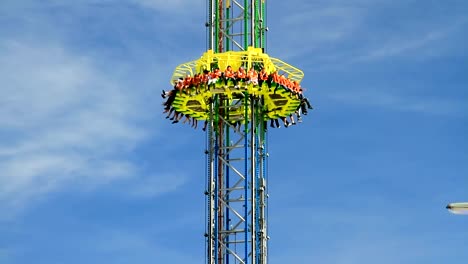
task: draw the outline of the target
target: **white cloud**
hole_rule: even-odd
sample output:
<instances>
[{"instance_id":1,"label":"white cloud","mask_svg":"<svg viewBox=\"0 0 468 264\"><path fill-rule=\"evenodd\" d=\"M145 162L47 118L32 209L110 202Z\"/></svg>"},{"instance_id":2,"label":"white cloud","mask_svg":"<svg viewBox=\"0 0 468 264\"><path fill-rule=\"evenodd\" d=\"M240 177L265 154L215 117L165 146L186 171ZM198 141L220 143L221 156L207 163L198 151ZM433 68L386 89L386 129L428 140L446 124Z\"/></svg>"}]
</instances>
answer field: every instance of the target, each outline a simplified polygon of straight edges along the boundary
<instances>
[{"instance_id":1,"label":"white cloud","mask_svg":"<svg viewBox=\"0 0 468 264\"><path fill-rule=\"evenodd\" d=\"M350 65L366 62L380 61L385 59L404 56L411 59L421 59L465 52L459 40L466 26L467 20L465 16L458 15L448 16L437 8L437 4L429 5L427 14L415 17L400 13L402 3L398 2L372 1L316 1L309 2L295 1L275 4L282 5L281 13L271 14L268 18L275 17L274 21L270 21L269 42L275 45L269 45L275 54L286 60L307 58L314 69L325 71L332 69L349 69ZM296 10L299 5L300 9Z\"/></svg>"},{"instance_id":2,"label":"white cloud","mask_svg":"<svg viewBox=\"0 0 468 264\"><path fill-rule=\"evenodd\" d=\"M293 10L289 4L283 8L288 15L286 16L280 16L277 21L269 22L271 25L271 39L282 45L271 46L274 49L281 49L280 53L283 59L288 59L294 57L300 57L322 48L342 42L352 36L353 32L360 26L365 17L364 10L352 6L328 4L315 6L309 3L303 5L300 10ZM273 26L277 23L277 27Z\"/></svg>"},{"instance_id":3,"label":"white cloud","mask_svg":"<svg viewBox=\"0 0 468 264\"><path fill-rule=\"evenodd\" d=\"M146 46L138 39L122 37L122 42L129 41L128 45L119 46L121 42L103 45L93 45L96 39L88 37L89 29L82 19L96 16L100 13L84 13L94 8L78 8L87 5L109 5L106 10L124 12L131 5L130 12L142 12L134 7L159 8L166 14L171 14L171 9L183 8L186 13L193 7L204 9L200 1L170 1L166 2L129 0L122 2L111 0L84 0L65 4L61 1L47 0L39 4L33 1L10 1L0 7L0 13L7 13L6 22L19 25L19 30L7 27L0 30L0 66L0 220L16 215L17 210L22 210L55 192L70 191L95 191L99 188L111 191L116 190L132 199L145 199L176 190L186 182L184 174L170 175L151 169L140 160L136 148L145 147L142 143L158 137L158 125L162 122L160 90L166 88L170 74L168 62L174 53L161 53L154 45ZM98 21L104 30L118 25L112 21L99 16ZM49 13L57 8L63 10L68 18L54 16ZM127 17L111 17L124 22L127 18L130 23L137 23ZM109 40L107 34L98 40ZM109 49L123 54L107 53ZM156 148L163 149L168 147L162 144ZM82 30L75 30L75 26L82 26ZM158 38L153 36L157 44ZM126 188L120 188L124 183ZM142 26L135 24L135 28Z\"/></svg>"},{"instance_id":4,"label":"white cloud","mask_svg":"<svg viewBox=\"0 0 468 264\"><path fill-rule=\"evenodd\" d=\"M200 12L203 12L203 8L206 4L206 1L198 0L192 1L194 0L173 0L169 1L165 0L130 0L130 1L143 7L153 9L158 11L176 13L186 12L190 12L195 8L200 10Z\"/></svg>"},{"instance_id":5,"label":"white cloud","mask_svg":"<svg viewBox=\"0 0 468 264\"><path fill-rule=\"evenodd\" d=\"M151 198L165 193L174 191L176 190L187 182L188 178L182 174L170 173L172 174L161 174L156 176L141 178L138 182L134 184L129 187L129 194L135 197L144 198Z\"/></svg>"},{"instance_id":6,"label":"white cloud","mask_svg":"<svg viewBox=\"0 0 468 264\"><path fill-rule=\"evenodd\" d=\"M380 43L381 45L372 49L366 54L361 57L357 58L357 60L372 60L400 55L409 52L419 49L444 36L444 32L434 32L420 33L415 36L398 36L397 38L386 43Z\"/></svg>"},{"instance_id":7,"label":"white cloud","mask_svg":"<svg viewBox=\"0 0 468 264\"><path fill-rule=\"evenodd\" d=\"M383 36L379 42L375 43L369 47L366 53L353 59L352 62L377 60L390 57L401 56L414 56L418 57L433 56L437 56L448 51L444 48L439 46L438 42L446 42L448 44L450 39L459 29L464 27L466 23L466 19L461 19L439 25L435 25L427 28L414 28L406 32L404 31L394 33L388 36Z\"/></svg>"},{"instance_id":8,"label":"white cloud","mask_svg":"<svg viewBox=\"0 0 468 264\"><path fill-rule=\"evenodd\" d=\"M41 196L57 189L72 181L90 185L103 183L132 176L139 170L123 156L136 145L148 136L149 130L137 123L147 116L137 89L128 89L105 71L95 66L92 59L81 55L72 53L59 43L29 43L18 40L0 41L0 77L3 83L0 88L0 199L2 206L21 207Z\"/></svg>"},{"instance_id":9,"label":"white cloud","mask_svg":"<svg viewBox=\"0 0 468 264\"><path fill-rule=\"evenodd\" d=\"M362 90L354 90L351 92L341 92L329 93L328 97L336 101L350 105L369 106L373 106L396 111L421 113L435 115L457 115L466 113L466 102L459 100L447 98L431 98L422 96L418 97L404 96L396 94L392 94L387 91L370 91L360 89Z\"/></svg>"}]
</instances>

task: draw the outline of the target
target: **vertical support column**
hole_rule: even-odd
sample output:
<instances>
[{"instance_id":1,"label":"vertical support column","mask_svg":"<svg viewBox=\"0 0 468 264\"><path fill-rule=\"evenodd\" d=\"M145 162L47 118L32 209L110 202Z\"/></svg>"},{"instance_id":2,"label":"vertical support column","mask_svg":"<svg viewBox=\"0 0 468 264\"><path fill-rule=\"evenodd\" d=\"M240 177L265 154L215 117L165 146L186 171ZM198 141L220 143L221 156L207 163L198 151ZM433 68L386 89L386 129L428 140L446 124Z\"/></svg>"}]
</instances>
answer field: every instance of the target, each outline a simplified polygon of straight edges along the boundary
<instances>
[{"instance_id":1,"label":"vertical support column","mask_svg":"<svg viewBox=\"0 0 468 264\"><path fill-rule=\"evenodd\" d=\"M221 52L239 50L245 50L250 46L264 48L264 26L265 0L208 0L211 14L212 23L209 23L212 27L210 31L210 48L217 52Z\"/></svg>"},{"instance_id":2,"label":"vertical support column","mask_svg":"<svg viewBox=\"0 0 468 264\"><path fill-rule=\"evenodd\" d=\"M250 42L249 46L253 46L256 47L256 5L256 0L250 0L250 16L247 18L250 23Z\"/></svg>"},{"instance_id":3,"label":"vertical support column","mask_svg":"<svg viewBox=\"0 0 468 264\"><path fill-rule=\"evenodd\" d=\"M229 210L231 193L229 189L231 185L230 180L230 174L229 165L225 163L225 190L226 188L225 197L226 202L225 215L225 229L227 232L225 238L226 249L224 250L225 258L226 259L225 264L230 264L229 252L231 247L230 243L231 241L229 231L232 229L230 223L231 222L230 215L230 208ZM230 151L231 147L230 136L230 129L229 124L225 123L224 125L225 135L225 139L226 151L225 156L228 161L230 160ZM225 108L224 113L225 111L225 116L229 117L230 113L229 104L230 106L230 100L226 99L223 105Z\"/></svg>"},{"instance_id":4,"label":"vertical support column","mask_svg":"<svg viewBox=\"0 0 468 264\"><path fill-rule=\"evenodd\" d=\"M245 50L249 45L249 22L248 18L249 12L248 4L249 0L244 0L243 13L243 21L244 23L243 34L244 39L243 46Z\"/></svg>"},{"instance_id":5,"label":"vertical support column","mask_svg":"<svg viewBox=\"0 0 468 264\"><path fill-rule=\"evenodd\" d=\"M215 31L215 1L217 0L207 0L208 6L208 20L206 26L209 27L208 32L208 43L209 41L208 49L213 50L215 46L215 37L214 39Z\"/></svg>"},{"instance_id":6,"label":"vertical support column","mask_svg":"<svg viewBox=\"0 0 468 264\"><path fill-rule=\"evenodd\" d=\"M261 47L264 49L266 49L267 45L267 39L266 35L267 29L267 21L268 21L266 5L265 0L261 0L261 21L262 19L261 28ZM266 52L265 50L264 52Z\"/></svg>"},{"instance_id":7,"label":"vertical support column","mask_svg":"<svg viewBox=\"0 0 468 264\"><path fill-rule=\"evenodd\" d=\"M225 34L223 33L224 25L224 14L225 10L224 5L224 0L218 0L217 11L217 33L218 45L217 52L224 52L224 36Z\"/></svg>"},{"instance_id":8,"label":"vertical support column","mask_svg":"<svg viewBox=\"0 0 468 264\"><path fill-rule=\"evenodd\" d=\"M216 153L215 150L215 138L213 135L213 117L214 113L213 108L213 101L210 104L210 117L208 121L209 123L207 129L208 129L207 133L208 147L207 151L208 156L207 185L207 189L205 192L207 199L208 214L207 219L207 232L205 236L207 240L207 264L214 264L213 259L214 261L215 234L214 225L214 207L215 189L214 191L215 184L214 180L215 166L214 167L215 162L214 158Z\"/></svg>"},{"instance_id":9,"label":"vertical support column","mask_svg":"<svg viewBox=\"0 0 468 264\"><path fill-rule=\"evenodd\" d=\"M220 233L220 223L219 219L220 211L219 201L220 197L219 195L220 191L219 170L219 154L220 144L222 144L222 138L220 141L219 121L220 123L219 114L219 97L214 95L214 109L213 113L215 117L213 124L215 131L215 135L214 154L215 158L214 165L214 173L213 177L214 181L214 238L214 257L215 263L220 264L220 255L219 253L220 249L219 245Z\"/></svg>"},{"instance_id":10,"label":"vertical support column","mask_svg":"<svg viewBox=\"0 0 468 264\"><path fill-rule=\"evenodd\" d=\"M264 109L263 101L262 99L258 101L259 105L256 108L258 112L257 118L259 118L258 126L259 134L257 138L259 139L258 156L259 156L258 163L259 174L258 177L259 182L257 186L257 193L258 199L257 203L258 213L257 219L258 227L257 226L258 235L257 242L258 240L257 249L259 253L258 260L258 264L267 264L267 224L266 207L267 191L266 172L267 174L266 165L266 156L267 158L266 149L266 124L263 117Z\"/></svg>"},{"instance_id":11,"label":"vertical support column","mask_svg":"<svg viewBox=\"0 0 468 264\"><path fill-rule=\"evenodd\" d=\"M230 29L231 23L230 25L231 16L230 14L232 9L231 6L231 2L230 0L226 0L225 19L225 30L226 36L229 36L231 31ZM226 51L230 51L231 49L231 43L227 37L225 39L225 47Z\"/></svg>"},{"instance_id":12,"label":"vertical support column","mask_svg":"<svg viewBox=\"0 0 468 264\"><path fill-rule=\"evenodd\" d=\"M249 206L248 202L249 198L248 187L249 187L248 176L248 138L247 136L249 127L248 104L249 102L248 97L248 93L244 91L244 137L244 147L245 159L244 163L245 163L244 173L245 177L244 184L244 193L245 197L244 206L244 212L245 220L244 227L245 231L244 236L245 242L244 246L245 256L245 264L249 263L248 262L248 254L249 250L248 246L249 236L249 225L248 216Z\"/></svg>"},{"instance_id":13,"label":"vertical support column","mask_svg":"<svg viewBox=\"0 0 468 264\"><path fill-rule=\"evenodd\" d=\"M251 225L250 229L251 235L250 234L251 244L251 262L256 264L256 252L257 254L256 245L256 203L257 199L256 190L257 190L256 185L256 137L255 133L257 120L256 119L256 101L253 96L250 96L250 124L250 157L251 161L250 168L250 176L251 202L250 206L251 210Z\"/></svg>"},{"instance_id":14,"label":"vertical support column","mask_svg":"<svg viewBox=\"0 0 468 264\"><path fill-rule=\"evenodd\" d=\"M265 11L264 7L265 5L264 0L255 0L256 7L255 10L254 22L255 26L255 35L256 33L255 40L255 47L265 48L264 47L264 43L263 38L264 40L265 25L266 23L264 15L264 11Z\"/></svg>"}]
</instances>

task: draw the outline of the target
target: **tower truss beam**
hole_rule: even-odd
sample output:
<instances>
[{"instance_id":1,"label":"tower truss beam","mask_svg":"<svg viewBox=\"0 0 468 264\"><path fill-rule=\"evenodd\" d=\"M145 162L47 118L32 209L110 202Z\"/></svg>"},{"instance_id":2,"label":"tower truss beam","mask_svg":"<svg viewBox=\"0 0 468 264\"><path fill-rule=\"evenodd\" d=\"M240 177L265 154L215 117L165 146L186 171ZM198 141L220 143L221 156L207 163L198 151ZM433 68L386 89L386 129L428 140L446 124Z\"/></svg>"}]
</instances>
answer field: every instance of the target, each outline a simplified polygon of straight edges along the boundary
<instances>
[{"instance_id":1,"label":"tower truss beam","mask_svg":"<svg viewBox=\"0 0 468 264\"><path fill-rule=\"evenodd\" d=\"M248 46L264 48L264 31L266 31L265 22L265 0L246 0L242 1L232 0L208 0L208 8L211 13L207 24L210 28L209 32L210 48L216 52L235 51L241 51L246 50Z\"/></svg>"},{"instance_id":2,"label":"tower truss beam","mask_svg":"<svg viewBox=\"0 0 468 264\"><path fill-rule=\"evenodd\" d=\"M207 264L222 264L235 263L244 264L251 263L262 264L266 263L266 251L262 249L266 244L267 237L261 234L266 233L266 218L264 211L266 194L258 187L265 182L266 171L259 168L263 165L265 154L265 123L262 111L262 98L244 92L244 99L239 107L239 101L221 95L215 96L210 105L211 111L208 127L209 165L212 169L207 176L209 183L208 197L209 215L207 219L207 243L208 257ZM237 108L241 107L244 112L244 119L231 121L229 112L232 107ZM241 123L236 126L232 123ZM244 157L240 159L232 157Z\"/></svg>"}]
</instances>

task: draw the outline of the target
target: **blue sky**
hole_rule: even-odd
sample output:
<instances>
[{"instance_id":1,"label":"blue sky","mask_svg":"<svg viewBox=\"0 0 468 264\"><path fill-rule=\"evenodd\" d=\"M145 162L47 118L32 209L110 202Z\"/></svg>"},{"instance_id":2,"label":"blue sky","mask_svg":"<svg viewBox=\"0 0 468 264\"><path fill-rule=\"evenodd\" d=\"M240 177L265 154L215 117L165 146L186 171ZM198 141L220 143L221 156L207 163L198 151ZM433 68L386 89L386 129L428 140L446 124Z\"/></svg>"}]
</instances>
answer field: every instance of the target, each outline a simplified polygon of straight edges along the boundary
<instances>
[{"instance_id":1,"label":"blue sky","mask_svg":"<svg viewBox=\"0 0 468 264\"><path fill-rule=\"evenodd\" d=\"M12 264L99 263L204 263L204 134L187 126L169 124L162 114L160 90L169 88L169 78L178 64L198 58L205 50L205 1L117 0L38 1L28 0L3 0L0 6L0 192L0 263ZM315 108L299 126L269 131L270 243L270 264L297 263L346 264L389 263L416 264L465 263L467 258L468 218L449 214L444 208L448 202L468 200L468 31L468 5L467 1L387 0L292 0L288 1L268 1L268 53L302 69L305 73L303 87Z\"/></svg>"}]
</instances>

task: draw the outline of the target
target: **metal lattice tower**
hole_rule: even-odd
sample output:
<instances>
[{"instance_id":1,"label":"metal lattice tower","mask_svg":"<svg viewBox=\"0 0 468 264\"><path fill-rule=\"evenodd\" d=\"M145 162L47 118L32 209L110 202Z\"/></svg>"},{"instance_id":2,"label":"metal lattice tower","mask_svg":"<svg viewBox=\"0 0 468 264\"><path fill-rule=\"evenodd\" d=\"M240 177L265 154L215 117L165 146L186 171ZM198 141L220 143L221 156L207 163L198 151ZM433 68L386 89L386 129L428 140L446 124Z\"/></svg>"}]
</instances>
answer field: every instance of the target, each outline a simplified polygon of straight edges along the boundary
<instances>
[{"instance_id":1,"label":"metal lattice tower","mask_svg":"<svg viewBox=\"0 0 468 264\"><path fill-rule=\"evenodd\" d=\"M303 77L302 71L280 60L270 57L265 53L266 7L265 0L207 0L208 17L206 24L207 29L208 51L204 53L200 59L179 65L175 70L171 80L175 88L166 105L166 111L172 110L194 120L204 120L206 135L206 213L206 264L266 264L268 260L268 224L267 202L268 198L267 177L267 122L292 116L301 106L303 102L302 88L295 92L271 80L258 83L245 82L233 83L226 79L214 83L191 85L184 89L175 89L178 83L190 76L227 68L228 66L258 70L263 69L271 73L285 75L292 82L299 83Z\"/></svg>"},{"instance_id":2,"label":"metal lattice tower","mask_svg":"<svg viewBox=\"0 0 468 264\"><path fill-rule=\"evenodd\" d=\"M206 25L209 29L208 37L209 41L209 49L219 52L242 50L247 50L247 47L251 47L264 48L265 31L268 29L264 26L266 22L265 10L266 10L265 0L246 0L242 1L230 0L208 0L208 21Z\"/></svg>"},{"instance_id":3,"label":"metal lattice tower","mask_svg":"<svg viewBox=\"0 0 468 264\"><path fill-rule=\"evenodd\" d=\"M244 99L231 100L222 96L214 96L210 119L215 122L210 122L208 130L208 174L207 180L208 192L207 205L209 214L207 218L207 248L208 252L207 263L211 264L244 263L254 263L263 264L267 263L267 221L266 206L267 202L266 177L266 129L263 114L263 99L244 92ZM265 1L255 0L242 1L216 0L209 0L209 37L208 35L210 49L218 53L235 50L245 51L250 46L258 48L264 48L264 30L263 23L264 19ZM233 116L229 114L230 110L239 107L244 108L244 116ZM233 122L243 122L242 129L233 129Z\"/></svg>"}]
</instances>

